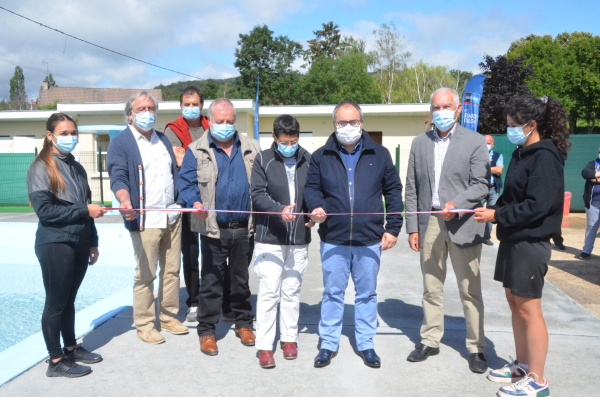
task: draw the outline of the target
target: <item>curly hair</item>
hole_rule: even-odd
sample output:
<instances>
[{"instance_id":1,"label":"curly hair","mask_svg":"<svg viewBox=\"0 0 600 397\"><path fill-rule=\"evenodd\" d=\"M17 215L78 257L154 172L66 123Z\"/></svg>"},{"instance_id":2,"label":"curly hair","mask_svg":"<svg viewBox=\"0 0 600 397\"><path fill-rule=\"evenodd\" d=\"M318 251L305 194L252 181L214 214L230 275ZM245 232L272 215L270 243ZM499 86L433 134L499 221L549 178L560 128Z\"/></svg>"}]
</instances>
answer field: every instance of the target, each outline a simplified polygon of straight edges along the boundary
<instances>
[{"instance_id":1,"label":"curly hair","mask_svg":"<svg viewBox=\"0 0 600 397\"><path fill-rule=\"evenodd\" d=\"M571 145L569 141L569 132L567 128L567 116L564 108L560 102L552 98L544 97L539 99L530 94L516 97L511 100L505 111L506 115L510 116L514 121L520 124L525 124L533 120L537 122L537 129L541 139L551 139L558 150L562 153L566 155Z\"/></svg>"}]
</instances>

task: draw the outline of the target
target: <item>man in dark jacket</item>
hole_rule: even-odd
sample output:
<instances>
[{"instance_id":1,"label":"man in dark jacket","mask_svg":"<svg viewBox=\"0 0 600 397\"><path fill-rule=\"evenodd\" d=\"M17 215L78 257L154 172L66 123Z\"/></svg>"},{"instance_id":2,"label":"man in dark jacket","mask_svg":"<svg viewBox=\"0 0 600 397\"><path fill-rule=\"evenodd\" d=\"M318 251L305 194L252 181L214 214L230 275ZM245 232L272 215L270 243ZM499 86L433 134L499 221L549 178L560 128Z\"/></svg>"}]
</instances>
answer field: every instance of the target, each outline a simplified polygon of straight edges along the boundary
<instances>
[{"instance_id":1,"label":"man in dark jacket","mask_svg":"<svg viewBox=\"0 0 600 397\"><path fill-rule=\"evenodd\" d=\"M600 147L598 150L598 158L588 163L582 171L581 175L586 181L583 199L586 209L586 215L587 225L585 235L584 246L581 253L576 258L584 260L589 258L593 249L598 229L600 225Z\"/></svg>"},{"instance_id":2,"label":"man in dark jacket","mask_svg":"<svg viewBox=\"0 0 600 397\"><path fill-rule=\"evenodd\" d=\"M335 130L326 143L313 154L306 183L304 197L313 221L320 223L319 228L324 287L319 328L321 344L319 353L315 359L315 367L325 367L337 353L341 333L344 308L344 293L351 273L356 290L355 305L355 328L357 347L366 365L372 367L380 367L380 360L374 349L373 340L377 326L377 299L376 286L381 252L394 246L403 223L402 186L388 150L382 146L373 142L368 133L362 129L363 123L362 111L358 104L351 102L342 102L336 106L333 112L333 123ZM387 216L384 220L382 196L386 198Z\"/></svg>"},{"instance_id":3,"label":"man in dark jacket","mask_svg":"<svg viewBox=\"0 0 600 397\"><path fill-rule=\"evenodd\" d=\"M264 368L271 368L275 366L272 350L276 331L277 309L279 304L279 317L280 339L284 358L289 360L297 358L298 324L300 302L299 298L302 279L308 260L308 245L311 240L311 230L305 224L306 220L290 213L306 212L303 197L310 159L310 154L298 144L300 127L296 119L288 115L281 115L275 121L273 127L274 142L270 148L259 153L256 157L252 172L251 194L254 211L272 213L272 215L256 214L255 253L254 268L259 284L257 300L256 331L256 347L259 353L259 365Z\"/></svg>"}]
</instances>

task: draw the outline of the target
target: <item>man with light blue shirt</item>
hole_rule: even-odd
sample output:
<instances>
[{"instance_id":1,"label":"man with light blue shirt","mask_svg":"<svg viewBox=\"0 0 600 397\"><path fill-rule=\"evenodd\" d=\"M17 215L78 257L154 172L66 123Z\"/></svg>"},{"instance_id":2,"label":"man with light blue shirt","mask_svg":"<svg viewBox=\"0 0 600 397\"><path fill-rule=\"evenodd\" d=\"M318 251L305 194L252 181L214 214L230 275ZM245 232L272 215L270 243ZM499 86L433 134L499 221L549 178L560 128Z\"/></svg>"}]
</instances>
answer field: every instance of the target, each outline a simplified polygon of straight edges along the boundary
<instances>
[{"instance_id":1,"label":"man with light blue shirt","mask_svg":"<svg viewBox=\"0 0 600 397\"><path fill-rule=\"evenodd\" d=\"M353 102L342 102L336 106L333 112L333 124L335 131L328 139L325 145L313 153L304 190L304 198L312 220L319 223L324 290L321 305L321 318L319 323L320 349L313 366L320 368L329 365L337 353L341 336L344 307L344 294L351 275L355 286L355 329L357 349L365 365L375 368L381 367L381 361L374 349L373 339L377 328L377 294L376 290L381 252L394 246L403 223L402 185L388 150L372 140L367 132L362 129L363 123L362 111L359 105ZM387 216L383 215L383 197L387 208Z\"/></svg>"},{"instance_id":2,"label":"man with light blue shirt","mask_svg":"<svg viewBox=\"0 0 600 397\"><path fill-rule=\"evenodd\" d=\"M486 135L484 136L489 154L491 169L490 188L489 193L484 202L489 206L495 205L500 193L502 186L502 180L501 178L503 170L503 158L502 154L493 150L494 146L494 138L490 135ZM491 235L493 224L491 223L487 223L483 243L489 246L493 246L494 244L491 240Z\"/></svg>"},{"instance_id":3,"label":"man with light blue shirt","mask_svg":"<svg viewBox=\"0 0 600 397\"><path fill-rule=\"evenodd\" d=\"M187 207L198 210L191 219L192 231L200 233L201 269L201 282L198 297L198 324L197 329L202 353L211 356L219 354L215 336L215 325L220 318L223 295L224 272L230 272L230 308L235 317L235 332L244 346L254 346L255 340L252 325L248 268L253 254L253 220L249 213L251 209L250 186L251 171L255 156L261 151L257 141L238 133L235 129L236 115L234 106L227 98L213 100L207 112L211 130L188 146L177 180L177 188L181 202ZM217 211L205 211L205 208Z\"/></svg>"}]
</instances>

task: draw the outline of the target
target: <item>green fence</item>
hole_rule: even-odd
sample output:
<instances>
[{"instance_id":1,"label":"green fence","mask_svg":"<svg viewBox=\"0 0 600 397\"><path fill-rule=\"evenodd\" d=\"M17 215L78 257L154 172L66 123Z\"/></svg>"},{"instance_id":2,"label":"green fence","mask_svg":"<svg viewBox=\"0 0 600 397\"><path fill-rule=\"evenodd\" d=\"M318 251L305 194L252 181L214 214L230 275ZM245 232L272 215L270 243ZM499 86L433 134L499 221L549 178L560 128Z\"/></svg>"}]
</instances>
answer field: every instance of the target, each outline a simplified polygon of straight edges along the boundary
<instances>
[{"instance_id":1,"label":"green fence","mask_svg":"<svg viewBox=\"0 0 600 397\"><path fill-rule=\"evenodd\" d=\"M27 170L35 158L35 153L7 153L5 154L0 154L0 204L9 205L24 205L28 204L28 197L26 183Z\"/></svg>"},{"instance_id":2,"label":"green fence","mask_svg":"<svg viewBox=\"0 0 600 397\"><path fill-rule=\"evenodd\" d=\"M585 181L581 176L581 172L587 163L595 159L598 155L598 149L600 145L600 135L573 135L570 139L572 146L569 152L564 171L565 181L565 190L572 193L571 206L571 211L575 211L579 212L585 210L583 196ZM505 177L506 171L515 147L510 143L505 135L493 135L495 143L495 150L503 154L504 160L504 165L503 180Z\"/></svg>"}]
</instances>

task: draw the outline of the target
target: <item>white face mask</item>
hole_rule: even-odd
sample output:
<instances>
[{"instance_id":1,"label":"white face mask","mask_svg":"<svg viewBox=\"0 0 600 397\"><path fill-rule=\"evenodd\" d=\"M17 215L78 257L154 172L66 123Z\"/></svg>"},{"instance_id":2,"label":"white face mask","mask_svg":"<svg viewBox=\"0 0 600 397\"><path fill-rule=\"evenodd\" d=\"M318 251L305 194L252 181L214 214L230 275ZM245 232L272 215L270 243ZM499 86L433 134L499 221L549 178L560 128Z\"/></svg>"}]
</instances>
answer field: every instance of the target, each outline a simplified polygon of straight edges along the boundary
<instances>
[{"instance_id":1,"label":"white face mask","mask_svg":"<svg viewBox=\"0 0 600 397\"><path fill-rule=\"evenodd\" d=\"M488 151L491 151L493 147L493 145L491 145L487 144L487 147Z\"/></svg>"},{"instance_id":2,"label":"white face mask","mask_svg":"<svg viewBox=\"0 0 600 397\"><path fill-rule=\"evenodd\" d=\"M343 145L351 145L357 143L360 139L362 134L362 130L361 125L354 127L349 124L344 127L336 127L336 137L339 143Z\"/></svg>"}]
</instances>

